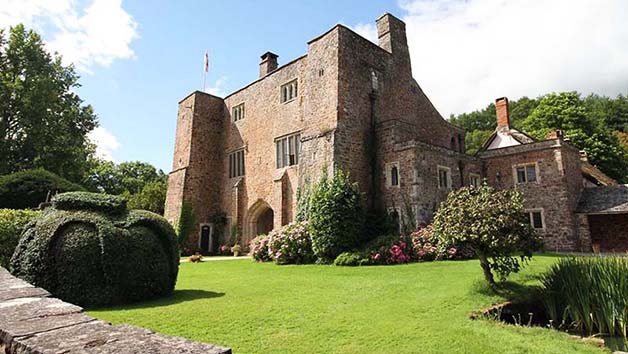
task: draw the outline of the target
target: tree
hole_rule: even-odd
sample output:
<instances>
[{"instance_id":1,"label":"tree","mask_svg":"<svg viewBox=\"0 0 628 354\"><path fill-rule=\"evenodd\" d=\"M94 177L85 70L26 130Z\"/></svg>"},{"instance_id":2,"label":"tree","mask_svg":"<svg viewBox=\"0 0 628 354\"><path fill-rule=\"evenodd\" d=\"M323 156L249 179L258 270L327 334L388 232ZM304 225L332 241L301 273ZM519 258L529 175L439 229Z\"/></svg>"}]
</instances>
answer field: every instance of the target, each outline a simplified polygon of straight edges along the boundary
<instances>
[{"instance_id":1,"label":"tree","mask_svg":"<svg viewBox=\"0 0 628 354\"><path fill-rule=\"evenodd\" d=\"M94 148L87 138L87 134L97 126L97 118L91 106L85 104L73 90L80 86L78 82L79 77L75 72L73 66L63 66L60 56L47 53L39 35L19 25L9 29L8 40L4 31L0 31L0 174L6 174L33 168L44 168L74 182L80 182L87 167L87 159L93 152Z\"/></svg>"},{"instance_id":2,"label":"tree","mask_svg":"<svg viewBox=\"0 0 628 354\"><path fill-rule=\"evenodd\" d=\"M364 215L361 197L357 183L351 182L349 176L338 169L330 180L325 172L321 180L312 187L309 203L309 225L313 251L319 262L324 263L330 263L341 253L350 250L359 244L363 235Z\"/></svg>"},{"instance_id":3,"label":"tree","mask_svg":"<svg viewBox=\"0 0 628 354\"><path fill-rule=\"evenodd\" d=\"M126 195L128 202L128 206L133 209L140 209L147 210L163 215L164 211L167 188L167 182L159 179L158 181L150 182L144 185L144 186L140 192L136 194L130 194Z\"/></svg>"},{"instance_id":4,"label":"tree","mask_svg":"<svg viewBox=\"0 0 628 354\"><path fill-rule=\"evenodd\" d=\"M87 173L83 182L86 187L92 191L118 195L125 193L132 195L140 193L147 184L160 181L166 183L167 177L165 173L148 163L137 161L125 162L117 164L110 161L98 160L94 160L90 169Z\"/></svg>"},{"instance_id":5,"label":"tree","mask_svg":"<svg viewBox=\"0 0 628 354\"><path fill-rule=\"evenodd\" d=\"M532 258L532 252L540 248L541 244L539 236L534 232L524 214L522 194L518 191L509 189L498 191L485 184L479 187L465 187L450 193L435 215L433 224L435 236L439 238L440 244L460 244L471 247L479 259L485 278L491 285L495 284L493 272L497 273L504 281L510 273L519 271L523 263Z\"/></svg>"}]
</instances>

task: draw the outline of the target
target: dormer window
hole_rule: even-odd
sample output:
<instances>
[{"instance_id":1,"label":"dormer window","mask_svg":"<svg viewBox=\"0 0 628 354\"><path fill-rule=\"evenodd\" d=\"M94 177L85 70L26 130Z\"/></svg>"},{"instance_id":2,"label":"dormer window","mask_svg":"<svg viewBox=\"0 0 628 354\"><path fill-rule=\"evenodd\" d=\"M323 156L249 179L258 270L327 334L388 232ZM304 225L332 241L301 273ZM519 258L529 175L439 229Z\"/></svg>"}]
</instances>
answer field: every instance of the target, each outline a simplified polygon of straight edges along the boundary
<instances>
[{"instance_id":1,"label":"dormer window","mask_svg":"<svg viewBox=\"0 0 628 354\"><path fill-rule=\"evenodd\" d=\"M281 93L281 103L286 103L295 99L297 95L298 91L297 79L294 80L281 86L280 95Z\"/></svg>"}]
</instances>

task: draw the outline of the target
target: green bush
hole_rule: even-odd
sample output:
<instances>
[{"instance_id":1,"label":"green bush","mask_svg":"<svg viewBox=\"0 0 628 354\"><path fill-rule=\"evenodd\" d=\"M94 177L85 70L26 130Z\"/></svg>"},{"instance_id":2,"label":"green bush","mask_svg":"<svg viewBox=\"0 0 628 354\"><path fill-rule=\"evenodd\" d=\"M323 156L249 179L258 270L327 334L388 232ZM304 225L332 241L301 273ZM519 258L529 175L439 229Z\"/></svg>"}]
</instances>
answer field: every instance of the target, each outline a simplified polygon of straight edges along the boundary
<instances>
[{"instance_id":1,"label":"green bush","mask_svg":"<svg viewBox=\"0 0 628 354\"><path fill-rule=\"evenodd\" d=\"M41 217L35 220L26 227L11 261L11 266L13 274L37 286L42 287L63 300L85 306L109 305L143 300L172 293L178 272L179 256L175 233L171 226L163 217L147 211L122 209L124 202L122 198L99 194L83 193L59 194L53 199L53 207L44 210Z\"/></svg>"},{"instance_id":2,"label":"green bush","mask_svg":"<svg viewBox=\"0 0 628 354\"><path fill-rule=\"evenodd\" d=\"M0 209L0 266L5 268L9 266L9 262L18 244L20 235L26 224L41 213L39 211L25 210Z\"/></svg>"},{"instance_id":3,"label":"green bush","mask_svg":"<svg viewBox=\"0 0 628 354\"><path fill-rule=\"evenodd\" d=\"M543 290L543 299L548 318L554 326L570 329L577 329L588 335L599 333L604 335L627 337L628 315L628 258L622 257L578 257L574 258L564 258L554 265L550 269L542 278Z\"/></svg>"},{"instance_id":4,"label":"green bush","mask_svg":"<svg viewBox=\"0 0 628 354\"><path fill-rule=\"evenodd\" d=\"M82 186L75 184L51 172L41 169L23 171L7 175L0 176L0 208L15 209L25 209L38 207L40 203L45 202L49 193L53 194L58 192L81 191L85 190Z\"/></svg>"},{"instance_id":5,"label":"green bush","mask_svg":"<svg viewBox=\"0 0 628 354\"><path fill-rule=\"evenodd\" d=\"M352 249L360 244L363 239L364 214L361 197L357 183L352 183L347 175L338 169L330 180L324 172L323 179L313 186L309 202L309 226L313 250L315 255L320 263L331 263L341 253Z\"/></svg>"},{"instance_id":6,"label":"green bush","mask_svg":"<svg viewBox=\"0 0 628 354\"><path fill-rule=\"evenodd\" d=\"M450 193L435 215L433 224L434 232L441 245L464 245L473 249L480 262L486 280L491 284L495 284L493 272L497 273L503 282L510 273L519 271L522 265L532 257L532 252L541 248L541 239L531 227L524 215L522 192L513 189L497 190L485 184L480 187L465 187Z\"/></svg>"},{"instance_id":7,"label":"green bush","mask_svg":"<svg viewBox=\"0 0 628 354\"><path fill-rule=\"evenodd\" d=\"M370 256L366 254L359 252L342 252L334 261L334 265L339 266L361 266L373 264L372 263Z\"/></svg>"}]
</instances>

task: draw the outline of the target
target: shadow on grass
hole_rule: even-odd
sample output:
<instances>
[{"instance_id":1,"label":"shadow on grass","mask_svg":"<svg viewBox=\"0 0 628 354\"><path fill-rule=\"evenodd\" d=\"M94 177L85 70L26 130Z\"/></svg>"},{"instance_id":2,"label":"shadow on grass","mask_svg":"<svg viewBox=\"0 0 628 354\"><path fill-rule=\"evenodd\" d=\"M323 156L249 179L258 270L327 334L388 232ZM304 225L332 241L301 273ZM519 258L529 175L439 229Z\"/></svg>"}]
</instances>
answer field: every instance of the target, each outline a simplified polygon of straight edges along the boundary
<instances>
[{"instance_id":1,"label":"shadow on grass","mask_svg":"<svg viewBox=\"0 0 628 354\"><path fill-rule=\"evenodd\" d=\"M499 296L514 303L529 303L538 302L541 296L541 287L537 285L528 285L512 281L501 282L494 286L489 285L485 280L478 280L473 285L472 291L487 296ZM536 276L529 276L528 279L520 279L521 282L525 282L536 278Z\"/></svg>"},{"instance_id":2,"label":"shadow on grass","mask_svg":"<svg viewBox=\"0 0 628 354\"><path fill-rule=\"evenodd\" d=\"M180 289L174 291L172 295L140 302L130 304L118 305L106 307L91 308L87 310L95 310L93 311L103 310L122 309L127 310L148 308L166 306L172 305L184 302L222 297L225 293L202 290L190 289Z\"/></svg>"}]
</instances>

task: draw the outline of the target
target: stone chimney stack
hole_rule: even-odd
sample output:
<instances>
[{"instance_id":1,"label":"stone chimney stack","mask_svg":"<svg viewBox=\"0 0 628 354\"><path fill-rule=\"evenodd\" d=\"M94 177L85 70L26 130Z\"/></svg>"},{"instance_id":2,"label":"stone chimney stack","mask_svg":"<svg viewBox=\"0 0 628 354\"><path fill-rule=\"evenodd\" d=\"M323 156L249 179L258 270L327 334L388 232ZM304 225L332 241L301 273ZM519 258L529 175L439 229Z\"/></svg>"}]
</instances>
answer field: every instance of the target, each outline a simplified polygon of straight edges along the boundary
<instances>
[{"instance_id":1,"label":"stone chimney stack","mask_svg":"<svg viewBox=\"0 0 628 354\"><path fill-rule=\"evenodd\" d=\"M382 48L396 56L399 55L409 55L406 34L405 23L399 19L388 13L386 13L376 20L376 23L378 35L378 45Z\"/></svg>"},{"instance_id":2,"label":"stone chimney stack","mask_svg":"<svg viewBox=\"0 0 628 354\"><path fill-rule=\"evenodd\" d=\"M509 114L508 99L505 97L496 99L495 104L496 108L497 124L497 129L504 129L509 130L510 128Z\"/></svg>"},{"instance_id":3,"label":"stone chimney stack","mask_svg":"<svg viewBox=\"0 0 628 354\"><path fill-rule=\"evenodd\" d=\"M260 64L260 69L259 76L260 78L265 76L269 73L277 69L278 65L278 60L277 62L278 55L275 54L271 52L265 52L261 57L262 60Z\"/></svg>"}]
</instances>

